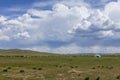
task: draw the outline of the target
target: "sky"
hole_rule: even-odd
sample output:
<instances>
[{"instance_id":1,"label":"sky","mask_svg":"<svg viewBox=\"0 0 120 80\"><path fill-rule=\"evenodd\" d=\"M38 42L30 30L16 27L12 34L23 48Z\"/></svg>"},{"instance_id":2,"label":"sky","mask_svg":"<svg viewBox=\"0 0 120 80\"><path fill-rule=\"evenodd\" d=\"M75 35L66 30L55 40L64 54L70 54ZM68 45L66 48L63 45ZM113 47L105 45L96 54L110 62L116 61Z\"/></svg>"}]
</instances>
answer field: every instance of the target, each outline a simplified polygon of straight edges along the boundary
<instances>
[{"instance_id":1,"label":"sky","mask_svg":"<svg viewBox=\"0 0 120 80\"><path fill-rule=\"evenodd\" d=\"M119 53L120 51L120 0L0 0L0 49L25 49L38 51L43 52L62 53L66 54L83 53Z\"/></svg>"}]
</instances>

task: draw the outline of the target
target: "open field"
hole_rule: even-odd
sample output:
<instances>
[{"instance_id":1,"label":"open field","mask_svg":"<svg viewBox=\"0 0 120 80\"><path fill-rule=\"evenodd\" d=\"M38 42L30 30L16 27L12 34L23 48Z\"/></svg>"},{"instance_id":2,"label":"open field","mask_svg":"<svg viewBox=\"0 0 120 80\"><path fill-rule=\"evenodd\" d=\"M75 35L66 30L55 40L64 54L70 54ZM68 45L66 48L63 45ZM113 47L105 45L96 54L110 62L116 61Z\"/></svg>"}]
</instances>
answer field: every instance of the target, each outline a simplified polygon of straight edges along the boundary
<instances>
[{"instance_id":1,"label":"open field","mask_svg":"<svg viewBox=\"0 0 120 80\"><path fill-rule=\"evenodd\" d=\"M102 57L100 58L96 58L92 55L62 55L43 53L29 51L13 50L0 50L0 80L120 80L120 55L114 54L116 55L102 55Z\"/></svg>"}]
</instances>

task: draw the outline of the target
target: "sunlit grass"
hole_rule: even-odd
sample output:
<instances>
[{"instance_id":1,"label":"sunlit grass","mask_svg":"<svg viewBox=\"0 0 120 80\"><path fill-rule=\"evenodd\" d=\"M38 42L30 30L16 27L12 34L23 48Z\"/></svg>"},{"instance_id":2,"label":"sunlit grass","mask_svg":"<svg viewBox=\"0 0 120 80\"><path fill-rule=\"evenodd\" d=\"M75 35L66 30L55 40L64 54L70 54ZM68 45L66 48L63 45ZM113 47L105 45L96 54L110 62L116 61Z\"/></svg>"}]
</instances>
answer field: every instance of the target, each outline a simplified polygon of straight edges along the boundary
<instances>
[{"instance_id":1,"label":"sunlit grass","mask_svg":"<svg viewBox=\"0 0 120 80\"><path fill-rule=\"evenodd\" d=\"M102 55L102 57L101 58L97 58L93 56L95 55L61 55L45 53L41 53L29 51L13 50L9 50L7 51L1 51L0 54L0 80L84 80L89 78L89 80L118 80L120 79L119 75L120 75L119 69L120 71L120 55Z\"/></svg>"}]
</instances>

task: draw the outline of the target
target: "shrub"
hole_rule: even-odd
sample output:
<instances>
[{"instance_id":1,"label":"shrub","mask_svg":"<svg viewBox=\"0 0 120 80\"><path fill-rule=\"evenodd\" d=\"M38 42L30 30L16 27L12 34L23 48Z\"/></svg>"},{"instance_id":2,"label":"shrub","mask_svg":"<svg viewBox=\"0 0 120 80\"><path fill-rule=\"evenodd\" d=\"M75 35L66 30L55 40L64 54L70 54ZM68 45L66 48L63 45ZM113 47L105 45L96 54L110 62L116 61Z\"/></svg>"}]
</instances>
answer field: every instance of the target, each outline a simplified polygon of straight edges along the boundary
<instances>
[{"instance_id":1,"label":"shrub","mask_svg":"<svg viewBox=\"0 0 120 80\"><path fill-rule=\"evenodd\" d=\"M20 64L18 67L22 67Z\"/></svg>"},{"instance_id":2,"label":"shrub","mask_svg":"<svg viewBox=\"0 0 120 80\"><path fill-rule=\"evenodd\" d=\"M98 65L97 67L99 68L102 67Z\"/></svg>"},{"instance_id":3,"label":"shrub","mask_svg":"<svg viewBox=\"0 0 120 80\"><path fill-rule=\"evenodd\" d=\"M120 75L119 74L116 78L116 79L120 79Z\"/></svg>"},{"instance_id":4,"label":"shrub","mask_svg":"<svg viewBox=\"0 0 120 80\"><path fill-rule=\"evenodd\" d=\"M18 71L21 73L22 73L26 72L23 70Z\"/></svg>"},{"instance_id":5,"label":"shrub","mask_svg":"<svg viewBox=\"0 0 120 80\"><path fill-rule=\"evenodd\" d=\"M58 67L58 65L55 65L55 67Z\"/></svg>"},{"instance_id":6,"label":"shrub","mask_svg":"<svg viewBox=\"0 0 120 80\"><path fill-rule=\"evenodd\" d=\"M8 69L4 69L3 72L8 72Z\"/></svg>"},{"instance_id":7,"label":"shrub","mask_svg":"<svg viewBox=\"0 0 120 80\"><path fill-rule=\"evenodd\" d=\"M103 68L104 68L104 66L100 66Z\"/></svg>"},{"instance_id":8,"label":"shrub","mask_svg":"<svg viewBox=\"0 0 120 80\"><path fill-rule=\"evenodd\" d=\"M73 68L75 67L71 66L69 67Z\"/></svg>"},{"instance_id":9,"label":"shrub","mask_svg":"<svg viewBox=\"0 0 120 80\"><path fill-rule=\"evenodd\" d=\"M80 76L80 74L77 75Z\"/></svg>"},{"instance_id":10,"label":"shrub","mask_svg":"<svg viewBox=\"0 0 120 80\"><path fill-rule=\"evenodd\" d=\"M89 77L87 77L83 80L89 80Z\"/></svg>"},{"instance_id":11,"label":"shrub","mask_svg":"<svg viewBox=\"0 0 120 80\"><path fill-rule=\"evenodd\" d=\"M96 80L100 80L100 77L97 77Z\"/></svg>"},{"instance_id":12,"label":"shrub","mask_svg":"<svg viewBox=\"0 0 120 80\"><path fill-rule=\"evenodd\" d=\"M78 68L78 66L75 66L75 68Z\"/></svg>"},{"instance_id":13,"label":"shrub","mask_svg":"<svg viewBox=\"0 0 120 80\"><path fill-rule=\"evenodd\" d=\"M74 55L73 57L78 57Z\"/></svg>"},{"instance_id":14,"label":"shrub","mask_svg":"<svg viewBox=\"0 0 120 80\"><path fill-rule=\"evenodd\" d=\"M60 68L62 68L61 64L59 67Z\"/></svg>"},{"instance_id":15,"label":"shrub","mask_svg":"<svg viewBox=\"0 0 120 80\"><path fill-rule=\"evenodd\" d=\"M11 67L6 68L9 69L11 69Z\"/></svg>"},{"instance_id":16,"label":"shrub","mask_svg":"<svg viewBox=\"0 0 120 80\"><path fill-rule=\"evenodd\" d=\"M36 70L35 66L33 69L34 70Z\"/></svg>"},{"instance_id":17,"label":"shrub","mask_svg":"<svg viewBox=\"0 0 120 80\"><path fill-rule=\"evenodd\" d=\"M94 69L95 69L95 67L91 68Z\"/></svg>"},{"instance_id":18,"label":"shrub","mask_svg":"<svg viewBox=\"0 0 120 80\"><path fill-rule=\"evenodd\" d=\"M23 57L25 56L21 56L19 57Z\"/></svg>"},{"instance_id":19,"label":"shrub","mask_svg":"<svg viewBox=\"0 0 120 80\"><path fill-rule=\"evenodd\" d=\"M38 70L42 70L42 68L38 68Z\"/></svg>"}]
</instances>

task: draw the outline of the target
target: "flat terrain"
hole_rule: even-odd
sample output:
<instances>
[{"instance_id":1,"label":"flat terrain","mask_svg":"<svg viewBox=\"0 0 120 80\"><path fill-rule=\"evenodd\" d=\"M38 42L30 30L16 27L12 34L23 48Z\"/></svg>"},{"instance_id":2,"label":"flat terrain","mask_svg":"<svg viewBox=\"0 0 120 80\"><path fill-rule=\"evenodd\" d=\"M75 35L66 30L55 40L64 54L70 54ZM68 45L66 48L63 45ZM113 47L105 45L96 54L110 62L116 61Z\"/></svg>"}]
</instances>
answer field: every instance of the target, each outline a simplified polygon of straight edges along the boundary
<instances>
[{"instance_id":1,"label":"flat terrain","mask_svg":"<svg viewBox=\"0 0 120 80\"><path fill-rule=\"evenodd\" d=\"M103 55L101 56L103 57L99 58L94 57L94 55L62 55L43 53L35 52L31 51L21 50L0 50L0 80L120 80L120 55L117 54L113 55Z\"/></svg>"}]
</instances>

